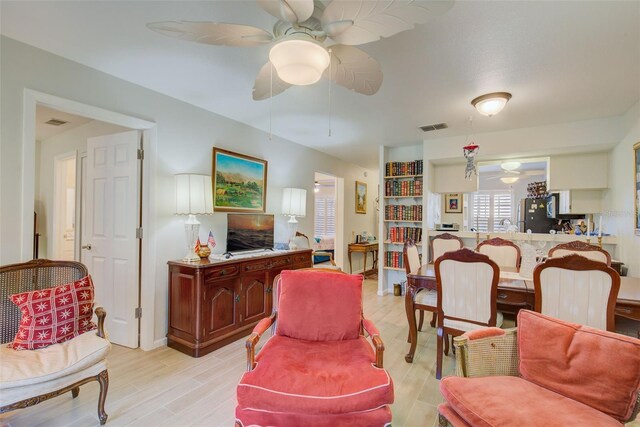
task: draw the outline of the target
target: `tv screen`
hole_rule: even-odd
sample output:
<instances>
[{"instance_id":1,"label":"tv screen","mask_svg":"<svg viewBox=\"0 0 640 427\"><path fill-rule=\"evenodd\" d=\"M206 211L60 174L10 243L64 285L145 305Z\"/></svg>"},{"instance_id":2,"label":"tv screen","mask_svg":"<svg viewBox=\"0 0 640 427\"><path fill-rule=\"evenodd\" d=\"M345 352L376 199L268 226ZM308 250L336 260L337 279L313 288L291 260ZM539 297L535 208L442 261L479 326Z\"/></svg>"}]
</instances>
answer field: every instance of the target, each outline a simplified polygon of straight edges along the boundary
<instances>
[{"instance_id":1,"label":"tv screen","mask_svg":"<svg viewBox=\"0 0 640 427\"><path fill-rule=\"evenodd\" d=\"M274 246L274 215L270 214L228 214L227 247L227 252L243 251L261 249L272 249Z\"/></svg>"}]
</instances>

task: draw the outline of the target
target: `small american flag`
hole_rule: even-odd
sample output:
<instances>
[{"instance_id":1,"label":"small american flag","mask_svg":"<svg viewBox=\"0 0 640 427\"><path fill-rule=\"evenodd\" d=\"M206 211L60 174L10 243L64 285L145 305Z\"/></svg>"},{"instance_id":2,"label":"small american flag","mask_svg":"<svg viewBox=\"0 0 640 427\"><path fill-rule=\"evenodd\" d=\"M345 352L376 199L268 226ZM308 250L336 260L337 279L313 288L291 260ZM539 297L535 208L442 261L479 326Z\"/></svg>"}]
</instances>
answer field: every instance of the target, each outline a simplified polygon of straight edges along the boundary
<instances>
[{"instance_id":1,"label":"small american flag","mask_svg":"<svg viewBox=\"0 0 640 427\"><path fill-rule=\"evenodd\" d=\"M198 237L194 250L196 254L200 252L201 246L201 244L199 239Z\"/></svg>"},{"instance_id":2,"label":"small american flag","mask_svg":"<svg viewBox=\"0 0 640 427\"><path fill-rule=\"evenodd\" d=\"M207 243L210 248L212 249L216 246L216 242L213 235L211 231L210 230Z\"/></svg>"}]
</instances>

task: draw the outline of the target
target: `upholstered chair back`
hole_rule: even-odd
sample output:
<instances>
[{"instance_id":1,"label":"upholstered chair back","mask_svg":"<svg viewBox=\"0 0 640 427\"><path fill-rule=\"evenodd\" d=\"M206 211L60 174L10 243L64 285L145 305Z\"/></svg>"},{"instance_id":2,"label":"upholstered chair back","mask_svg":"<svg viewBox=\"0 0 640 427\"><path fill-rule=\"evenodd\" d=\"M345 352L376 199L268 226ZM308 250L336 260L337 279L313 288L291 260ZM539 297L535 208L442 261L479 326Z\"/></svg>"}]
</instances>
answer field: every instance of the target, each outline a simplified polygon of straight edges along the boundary
<instances>
[{"instance_id":1,"label":"upholstered chair back","mask_svg":"<svg viewBox=\"0 0 640 427\"><path fill-rule=\"evenodd\" d=\"M351 275L336 271L327 271L308 269L301 270L284 270L280 275L276 291L277 299L274 303L278 314L278 318L275 330L276 335L286 336L291 338L310 341L333 341L357 339L360 334L362 311L362 275Z\"/></svg>"},{"instance_id":2,"label":"upholstered chair back","mask_svg":"<svg viewBox=\"0 0 640 427\"><path fill-rule=\"evenodd\" d=\"M299 249L309 249L311 248L309 240L307 236L303 235L296 235L291 239L291 243L292 243Z\"/></svg>"},{"instance_id":3,"label":"upholstered chair back","mask_svg":"<svg viewBox=\"0 0 640 427\"><path fill-rule=\"evenodd\" d=\"M614 317L615 303L619 289L620 278L617 272L602 262L594 261L578 255L571 255L561 258L552 258L537 267L534 272L534 279L536 311L549 316L603 330L615 331Z\"/></svg>"},{"instance_id":4,"label":"upholstered chair back","mask_svg":"<svg viewBox=\"0 0 640 427\"><path fill-rule=\"evenodd\" d=\"M408 239L404 244L403 253L403 257L405 270L407 274L414 273L420 268L421 264L420 257L417 246L415 244L412 239Z\"/></svg>"},{"instance_id":5,"label":"upholstered chair back","mask_svg":"<svg viewBox=\"0 0 640 427\"><path fill-rule=\"evenodd\" d=\"M520 264L520 250L518 246L507 240L500 238L493 238L480 243L476 250L480 253L486 255L501 268L507 267L508 268L519 268Z\"/></svg>"},{"instance_id":6,"label":"upholstered chair back","mask_svg":"<svg viewBox=\"0 0 640 427\"><path fill-rule=\"evenodd\" d=\"M487 325L496 326L496 299L499 270L497 265L486 256L464 248L457 251L445 253L436 260L435 267L438 292L438 303L439 313L443 313L444 326L462 330L469 330L469 323L479 325Z\"/></svg>"},{"instance_id":7,"label":"upholstered chair back","mask_svg":"<svg viewBox=\"0 0 640 427\"><path fill-rule=\"evenodd\" d=\"M574 254L582 256L595 261L602 262L610 266L611 264L611 256L607 251L597 246L588 244L588 243L580 241L571 242L560 244L556 246L549 251L549 257L556 258Z\"/></svg>"},{"instance_id":8,"label":"upholstered chair back","mask_svg":"<svg viewBox=\"0 0 640 427\"><path fill-rule=\"evenodd\" d=\"M448 233L444 233L444 234L436 236L432 239L431 244L431 248L432 260L433 262L445 253L451 251L455 251L463 247L463 241L459 238Z\"/></svg>"}]
</instances>

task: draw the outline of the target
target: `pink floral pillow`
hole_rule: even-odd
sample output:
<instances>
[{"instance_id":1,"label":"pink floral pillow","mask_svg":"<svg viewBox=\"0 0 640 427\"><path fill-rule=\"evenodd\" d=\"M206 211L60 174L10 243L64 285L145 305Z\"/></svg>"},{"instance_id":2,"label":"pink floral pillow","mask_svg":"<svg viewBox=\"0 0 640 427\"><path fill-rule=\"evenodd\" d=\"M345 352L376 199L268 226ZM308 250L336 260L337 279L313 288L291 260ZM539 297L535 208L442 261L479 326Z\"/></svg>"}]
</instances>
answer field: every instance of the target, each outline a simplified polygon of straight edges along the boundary
<instances>
[{"instance_id":1,"label":"pink floral pillow","mask_svg":"<svg viewBox=\"0 0 640 427\"><path fill-rule=\"evenodd\" d=\"M96 328L96 326L91 320L93 314L94 290L91 276L87 276L77 281L51 288L11 295L11 301L21 309L22 317L18 331L13 342L8 345L16 350L30 350L43 348L52 344L64 342L78 335Z\"/></svg>"}]
</instances>

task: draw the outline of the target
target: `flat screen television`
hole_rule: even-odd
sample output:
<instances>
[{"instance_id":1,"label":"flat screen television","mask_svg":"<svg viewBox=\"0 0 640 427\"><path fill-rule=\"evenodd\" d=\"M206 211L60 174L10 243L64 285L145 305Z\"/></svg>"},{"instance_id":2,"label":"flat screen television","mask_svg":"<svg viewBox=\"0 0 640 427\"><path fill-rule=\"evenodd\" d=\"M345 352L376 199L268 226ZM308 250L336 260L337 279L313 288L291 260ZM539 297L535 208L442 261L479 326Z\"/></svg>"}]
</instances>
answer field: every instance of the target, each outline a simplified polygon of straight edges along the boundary
<instances>
[{"instance_id":1,"label":"flat screen television","mask_svg":"<svg viewBox=\"0 0 640 427\"><path fill-rule=\"evenodd\" d=\"M274 246L274 214L230 214L228 216L227 243L227 252L245 251L263 249L272 249Z\"/></svg>"}]
</instances>

